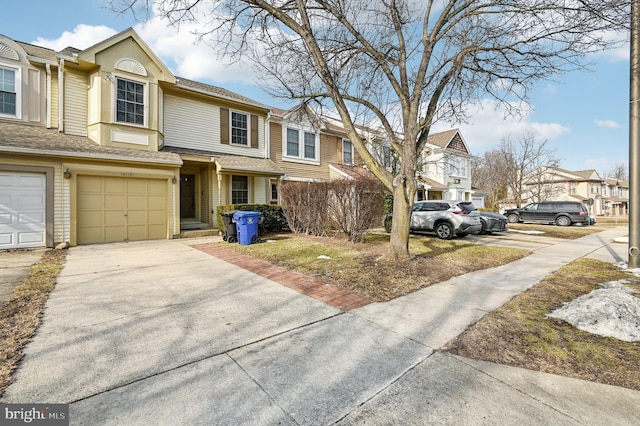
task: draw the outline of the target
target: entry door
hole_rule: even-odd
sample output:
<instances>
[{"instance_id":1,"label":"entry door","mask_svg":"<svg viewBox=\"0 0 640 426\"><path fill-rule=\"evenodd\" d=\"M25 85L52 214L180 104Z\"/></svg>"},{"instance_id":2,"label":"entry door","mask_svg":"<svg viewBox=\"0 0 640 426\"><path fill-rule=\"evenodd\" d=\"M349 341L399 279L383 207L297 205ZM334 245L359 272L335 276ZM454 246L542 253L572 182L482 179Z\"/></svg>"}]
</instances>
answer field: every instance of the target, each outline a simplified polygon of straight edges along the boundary
<instances>
[{"instance_id":1,"label":"entry door","mask_svg":"<svg viewBox=\"0 0 640 426\"><path fill-rule=\"evenodd\" d=\"M181 175L180 184L180 215L181 219L188 219L195 218L196 205L195 207L196 200L195 197L195 175Z\"/></svg>"}]
</instances>

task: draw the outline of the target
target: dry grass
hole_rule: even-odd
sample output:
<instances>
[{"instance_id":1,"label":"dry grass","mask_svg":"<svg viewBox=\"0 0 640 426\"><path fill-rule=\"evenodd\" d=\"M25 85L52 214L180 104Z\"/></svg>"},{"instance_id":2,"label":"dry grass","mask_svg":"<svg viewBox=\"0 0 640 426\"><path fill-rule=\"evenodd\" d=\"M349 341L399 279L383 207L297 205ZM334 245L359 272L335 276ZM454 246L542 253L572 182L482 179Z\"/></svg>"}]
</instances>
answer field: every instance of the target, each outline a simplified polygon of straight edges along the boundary
<instances>
[{"instance_id":1,"label":"dry grass","mask_svg":"<svg viewBox=\"0 0 640 426\"><path fill-rule=\"evenodd\" d=\"M446 351L467 357L608 384L640 390L640 342L631 343L595 335L578 330L566 322L544 318L547 314L579 296L598 288L599 283L631 277L610 264L592 259L580 259L553 274L536 286L516 297L499 309L488 314L447 346Z\"/></svg>"},{"instance_id":2,"label":"dry grass","mask_svg":"<svg viewBox=\"0 0 640 426\"><path fill-rule=\"evenodd\" d=\"M50 250L45 252L41 260L37 264L33 265L28 275L20 286L16 287L10 296L0 307L0 396L12 381L12 375L23 355L22 350L31 339L40 324L42 312L46 301L56 282L56 278L61 270L66 256L66 250Z\"/></svg>"},{"instance_id":3,"label":"dry grass","mask_svg":"<svg viewBox=\"0 0 640 426\"><path fill-rule=\"evenodd\" d=\"M227 248L266 260L274 264L293 270L318 277L339 286L359 293L379 302L387 301L461 274L508 263L528 255L527 251L500 247L480 246L465 243L464 239L449 241L440 240L434 237L411 237L410 248L413 258L400 263L387 260L384 256L388 248L389 234L368 234L364 242L355 244L340 238L324 238L287 234L282 234L265 238L271 242L246 246L235 244L222 243ZM331 259L318 259L318 256L327 256Z\"/></svg>"}]
</instances>

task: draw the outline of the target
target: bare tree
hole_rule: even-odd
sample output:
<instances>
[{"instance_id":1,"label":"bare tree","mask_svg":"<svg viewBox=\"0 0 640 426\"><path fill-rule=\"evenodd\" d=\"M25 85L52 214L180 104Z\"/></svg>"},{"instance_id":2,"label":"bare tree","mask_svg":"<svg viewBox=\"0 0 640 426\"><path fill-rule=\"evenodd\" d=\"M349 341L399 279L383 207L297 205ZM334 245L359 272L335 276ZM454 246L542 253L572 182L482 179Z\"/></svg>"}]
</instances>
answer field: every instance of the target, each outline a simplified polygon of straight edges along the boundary
<instances>
[{"instance_id":1,"label":"bare tree","mask_svg":"<svg viewBox=\"0 0 640 426\"><path fill-rule=\"evenodd\" d=\"M225 55L236 57L249 53L263 72L277 83L269 86L271 93L289 98L312 99L337 111L351 141L366 165L394 195L393 220L389 255L394 258L408 258L410 214L417 186L416 173L417 161L435 121L443 119L460 120L464 118L463 105L489 95L516 109L514 99L527 100L528 90L537 82L559 73L582 68L585 53L610 46L609 30L621 30L628 21L629 0L294 0L111 0L109 4L116 11L147 10L151 7L175 24L193 19L201 23L201 37ZM367 149L367 145L357 130L357 125L379 124L400 160L398 175L391 174Z\"/></svg>"},{"instance_id":2,"label":"bare tree","mask_svg":"<svg viewBox=\"0 0 640 426\"><path fill-rule=\"evenodd\" d=\"M501 164L508 188L518 207L527 199L532 199L539 201L550 197L550 194L544 194L550 190L547 185L556 185L549 176L554 175L553 168L558 167L559 161L555 154L555 150L549 149L547 145L547 141L537 142L530 132L514 142L510 137L503 139L498 150Z\"/></svg>"},{"instance_id":3,"label":"bare tree","mask_svg":"<svg viewBox=\"0 0 640 426\"><path fill-rule=\"evenodd\" d=\"M629 180L628 169L626 162L617 162L616 164L606 171L604 175L608 178L611 178L619 180Z\"/></svg>"},{"instance_id":4,"label":"bare tree","mask_svg":"<svg viewBox=\"0 0 640 426\"><path fill-rule=\"evenodd\" d=\"M473 171L473 182L476 187L483 191L488 193L485 204L492 210L497 211L499 207L499 201L507 197L507 192L509 175L507 163L507 159L497 148L486 152L480 156L474 157L471 163L471 167Z\"/></svg>"}]
</instances>

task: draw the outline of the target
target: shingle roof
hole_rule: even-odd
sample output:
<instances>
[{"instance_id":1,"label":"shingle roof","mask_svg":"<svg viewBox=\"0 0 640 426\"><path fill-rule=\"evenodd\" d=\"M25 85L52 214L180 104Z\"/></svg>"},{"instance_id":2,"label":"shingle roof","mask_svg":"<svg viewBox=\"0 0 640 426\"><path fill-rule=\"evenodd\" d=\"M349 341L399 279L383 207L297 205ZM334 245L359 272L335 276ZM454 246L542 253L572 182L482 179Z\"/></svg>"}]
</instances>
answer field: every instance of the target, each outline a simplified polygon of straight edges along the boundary
<instances>
[{"instance_id":1,"label":"shingle roof","mask_svg":"<svg viewBox=\"0 0 640 426\"><path fill-rule=\"evenodd\" d=\"M221 170L226 170L241 171L251 173L261 173L275 175L284 175L285 171L279 167L276 163L269 159L226 154L208 151L176 147L166 146L162 148L162 152L171 152L177 154L194 156L213 159Z\"/></svg>"},{"instance_id":2,"label":"shingle roof","mask_svg":"<svg viewBox=\"0 0 640 426\"><path fill-rule=\"evenodd\" d=\"M26 153L65 157L95 158L181 165L182 161L178 155L172 153L100 146L86 137L69 135L40 126L13 123L0 120L0 151L5 152Z\"/></svg>"},{"instance_id":3,"label":"shingle roof","mask_svg":"<svg viewBox=\"0 0 640 426\"><path fill-rule=\"evenodd\" d=\"M219 97L224 99L243 103L264 109L270 109L270 107L251 99L228 90L223 88L199 82L176 76L177 80L177 87L189 90L193 90L199 92Z\"/></svg>"},{"instance_id":4,"label":"shingle roof","mask_svg":"<svg viewBox=\"0 0 640 426\"><path fill-rule=\"evenodd\" d=\"M43 59L50 61L56 61L56 53L54 50L18 41L15 42L22 47L28 55Z\"/></svg>"},{"instance_id":5,"label":"shingle roof","mask_svg":"<svg viewBox=\"0 0 640 426\"><path fill-rule=\"evenodd\" d=\"M355 179L361 178L366 179L370 179L374 180L378 178L369 170L362 167L356 166L333 163L330 163L330 165L343 174Z\"/></svg>"},{"instance_id":6,"label":"shingle roof","mask_svg":"<svg viewBox=\"0 0 640 426\"><path fill-rule=\"evenodd\" d=\"M448 144L456 133L458 132L458 129L452 129L450 130L432 134L428 135L427 143L443 148L446 148Z\"/></svg>"}]
</instances>

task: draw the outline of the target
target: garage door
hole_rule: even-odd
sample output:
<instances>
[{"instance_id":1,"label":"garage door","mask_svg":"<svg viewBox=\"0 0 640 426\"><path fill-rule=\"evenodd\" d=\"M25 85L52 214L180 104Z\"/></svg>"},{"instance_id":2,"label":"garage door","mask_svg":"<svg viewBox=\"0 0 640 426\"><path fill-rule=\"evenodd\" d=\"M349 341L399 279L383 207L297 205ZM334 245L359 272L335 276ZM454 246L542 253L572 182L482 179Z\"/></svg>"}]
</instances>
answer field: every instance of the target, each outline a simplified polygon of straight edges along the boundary
<instances>
[{"instance_id":1,"label":"garage door","mask_svg":"<svg viewBox=\"0 0 640 426\"><path fill-rule=\"evenodd\" d=\"M0 249L29 248L42 247L46 246L46 178L44 174L32 173L0 172Z\"/></svg>"},{"instance_id":2,"label":"garage door","mask_svg":"<svg viewBox=\"0 0 640 426\"><path fill-rule=\"evenodd\" d=\"M166 180L92 176L79 176L77 190L77 243L81 244L158 239L167 238L167 185Z\"/></svg>"}]
</instances>

